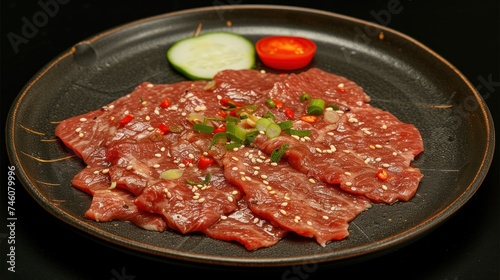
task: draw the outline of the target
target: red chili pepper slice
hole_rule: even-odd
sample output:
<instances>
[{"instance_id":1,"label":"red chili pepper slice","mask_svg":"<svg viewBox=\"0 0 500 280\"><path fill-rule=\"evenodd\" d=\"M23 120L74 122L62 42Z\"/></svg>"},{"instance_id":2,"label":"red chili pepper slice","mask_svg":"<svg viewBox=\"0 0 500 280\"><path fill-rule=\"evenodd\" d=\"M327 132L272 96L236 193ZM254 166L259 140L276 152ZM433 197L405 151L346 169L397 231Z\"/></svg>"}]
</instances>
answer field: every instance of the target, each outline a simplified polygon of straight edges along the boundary
<instances>
[{"instance_id":1,"label":"red chili pepper slice","mask_svg":"<svg viewBox=\"0 0 500 280\"><path fill-rule=\"evenodd\" d=\"M226 127L223 125L219 127L217 127L215 128L213 133L215 134L216 133L220 132L224 132L226 131Z\"/></svg>"},{"instance_id":2,"label":"red chili pepper slice","mask_svg":"<svg viewBox=\"0 0 500 280\"><path fill-rule=\"evenodd\" d=\"M121 119L119 123L120 127L122 127L129 123L134 117L133 115L129 114L127 115Z\"/></svg>"},{"instance_id":3,"label":"red chili pepper slice","mask_svg":"<svg viewBox=\"0 0 500 280\"><path fill-rule=\"evenodd\" d=\"M168 108L170 106L170 102L169 99L167 99L163 100L160 104L160 107L164 108Z\"/></svg>"},{"instance_id":4,"label":"red chili pepper slice","mask_svg":"<svg viewBox=\"0 0 500 280\"><path fill-rule=\"evenodd\" d=\"M163 123L161 123L158 127L158 128L162 134L164 134L170 131L169 127Z\"/></svg>"},{"instance_id":5,"label":"red chili pepper slice","mask_svg":"<svg viewBox=\"0 0 500 280\"><path fill-rule=\"evenodd\" d=\"M312 123L316 122L318 119L318 117L317 116L309 115L303 115L305 116L301 116L300 119L305 122Z\"/></svg>"},{"instance_id":6,"label":"red chili pepper slice","mask_svg":"<svg viewBox=\"0 0 500 280\"><path fill-rule=\"evenodd\" d=\"M222 106L226 107L233 106L240 107L244 105L244 104L237 102L236 102L229 98L221 98L220 101L219 101Z\"/></svg>"},{"instance_id":7,"label":"red chili pepper slice","mask_svg":"<svg viewBox=\"0 0 500 280\"><path fill-rule=\"evenodd\" d=\"M182 161L183 164L187 166L193 163L194 161L194 159L190 158L184 158Z\"/></svg>"},{"instance_id":8,"label":"red chili pepper slice","mask_svg":"<svg viewBox=\"0 0 500 280\"><path fill-rule=\"evenodd\" d=\"M279 101L281 100L273 99L274 104L275 102L276 108L277 108L279 109L283 107L283 102Z\"/></svg>"},{"instance_id":9,"label":"red chili pepper slice","mask_svg":"<svg viewBox=\"0 0 500 280\"><path fill-rule=\"evenodd\" d=\"M379 169L377 173L377 176L379 180L384 181L388 179L388 173L383 169Z\"/></svg>"},{"instance_id":10,"label":"red chili pepper slice","mask_svg":"<svg viewBox=\"0 0 500 280\"><path fill-rule=\"evenodd\" d=\"M287 107L286 109L285 107L285 115L286 115L288 119L294 119L294 113L291 109Z\"/></svg>"},{"instance_id":11,"label":"red chili pepper slice","mask_svg":"<svg viewBox=\"0 0 500 280\"><path fill-rule=\"evenodd\" d=\"M198 168L203 169L205 169L213 163L216 161L213 158L201 155L199 160L198 163Z\"/></svg>"}]
</instances>

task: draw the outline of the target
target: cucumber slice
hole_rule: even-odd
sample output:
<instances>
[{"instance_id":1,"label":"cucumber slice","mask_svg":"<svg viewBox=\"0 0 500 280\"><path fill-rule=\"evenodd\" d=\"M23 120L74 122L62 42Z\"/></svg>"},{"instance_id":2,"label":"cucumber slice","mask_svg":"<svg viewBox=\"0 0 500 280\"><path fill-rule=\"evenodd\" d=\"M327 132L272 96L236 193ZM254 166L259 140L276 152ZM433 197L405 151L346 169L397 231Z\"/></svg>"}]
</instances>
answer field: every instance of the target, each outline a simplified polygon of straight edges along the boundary
<instances>
[{"instance_id":1,"label":"cucumber slice","mask_svg":"<svg viewBox=\"0 0 500 280\"><path fill-rule=\"evenodd\" d=\"M210 32L195 37L191 37L180 40L173 44L167 52L167 58L173 67L178 71L190 79L197 80L211 80L217 72L228 69L237 70L254 68L255 62L255 49L253 43L244 37L235 33L225 32Z\"/></svg>"}]
</instances>

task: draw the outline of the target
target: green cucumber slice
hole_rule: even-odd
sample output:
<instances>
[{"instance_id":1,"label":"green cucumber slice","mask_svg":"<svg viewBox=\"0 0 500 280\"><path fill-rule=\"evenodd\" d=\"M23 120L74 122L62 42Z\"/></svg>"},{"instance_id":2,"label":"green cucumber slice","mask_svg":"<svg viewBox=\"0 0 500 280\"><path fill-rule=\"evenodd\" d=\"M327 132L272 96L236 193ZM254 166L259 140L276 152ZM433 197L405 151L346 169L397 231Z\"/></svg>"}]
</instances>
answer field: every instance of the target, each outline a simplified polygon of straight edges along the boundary
<instances>
[{"instance_id":1,"label":"green cucumber slice","mask_svg":"<svg viewBox=\"0 0 500 280\"><path fill-rule=\"evenodd\" d=\"M229 32L210 32L195 37L191 37L180 40L173 44L167 52L167 58L173 67L178 71L190 79L197 80L210 80L220 71L230 69L235 70L250 69L254 67L255 63L255 49L253 43L241 35Z\"/></svg>"}]
</instances>

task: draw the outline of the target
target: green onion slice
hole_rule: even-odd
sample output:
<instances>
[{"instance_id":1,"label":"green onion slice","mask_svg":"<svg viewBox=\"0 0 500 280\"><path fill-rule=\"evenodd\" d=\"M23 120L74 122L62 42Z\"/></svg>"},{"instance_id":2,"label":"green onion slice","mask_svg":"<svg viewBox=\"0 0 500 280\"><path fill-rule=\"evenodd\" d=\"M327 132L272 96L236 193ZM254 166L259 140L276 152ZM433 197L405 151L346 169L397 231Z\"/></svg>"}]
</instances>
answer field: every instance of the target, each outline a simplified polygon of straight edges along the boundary
<instances>
[{"instance_id":1,"label":"green onion slice","mask_svg":"<svg viewBox=\"0 0 500 280\"><path fill-rule=\"evenodd\" d=\"M281 128L278 124L274 123L272 123L268 125L265 131L266 136L269 138L273 138L278 137L281 133L282 129Z\"/></svg>"},{"instance_id":2,"label":"green onion slice","mask_svg":"<svg viewBox=\"0 0 500 280\"><path fill-rule=\"evenodd\" d=\"M273 150L270 156L272 162L279 162L288 149L289 148L289 144L283 144L278 150L278 148Z\"/></svg>"},{"instance_id":3,"label":"green onion slice","mask_svg":"<svg viewBox=\"0 0 500 280\"><path fill-rule=\"evenodd\" d=\"M312 99L308 107L308 115L320 115L323 113L325 106L325 101L322 99Z\"/></svg>"},{"instance_id":4,"label":"green onion slice","mask_svg":"<svg viewBox=\"0 0 500 280\"><path fill-rule=\"evenodd\" d=\"M271 108L275 108L276 106L275 102L271 99L267 99L266 102L267 105Z\"/></svg>"},{"instance_id":5,"label":"green onion slice","mask_svg":"<svg viewBox=\"0 0 500 280\"><path fill-rule=\"evenodd\" d=\"M275 116L269 111L267 111L263 116L263 118L266 118L271 120L275 120Z\"/></svg>"},{"instance_id":6,"label":"green onion slice","mask_svg":"<svg viewBox=\"0 0 500 280\"><path fill-rule=\"evenodd\" d=\"M260 131L265 131L268 126L272 123L273 123L273 121L267 118L261 118L257 120L255 124L255 128Z\"/></svg>"},{"instance_id":7,"label":"green onion slice","mask_svg":"<svg viewBox=\"0 0 500 280\"><path fill-rule=\"evenodd\" d=\"M226 132L228 135L230 139L241 142L245 141L246 137L246 130L235 123L231 122L228 122L226 126Z\"/></svg>"},{"instance_id":8,"label":"green onion slice","mask_svg":"<svg viewBox=\"0 0 500 280\"><path fill-rule=\"evenodd\" d=\"M290 120L286 120L288 121L284 121L279 123L278 124L282 130L284 130L291 129L293 126L293 122Z\"/></svg>"},{"instance_id":9,"label":"green onion slice","mask_svg":"<svg viewBox=\"0 0 500 280\"><path fill-rule=\"evenodd\" d=\"M310 136L311 136L311 131L309 130L303 130L290 129L286 130L286 133L290 134L288 135L293 135L301 137Z\"/></svg>"},{"instance_id":10,"label":"green onion slice","mask_svg":"<svg viewBox=\"0 0 500 280\"><path fill-rule=\"evenodd\" d=\"M183 174L183 170L181 169L168 169L170 170L166 170L160 173L160 177L163 179L168 180L172 180L180 178Z\"/></svg>"},{"instance_id":11,"label":"green onion slice","mask_svg":"<svg viewBox=\"0 0 500 280\"><path fill-rule=\"evenodd\" d=\"M196 131L206 133L213 133L213 132L215 128L212 126L211 126L204 124L200 124L197 123L193 124L193 129Z\"/></svg>"},{"instance_id":12,"label":"green onion slice","mask_svg":"<svg viewBox=\"0 0 500 280\"><path fill-rule=\"evenodd\" d=\"M312 98L311 97L308 93L304 93L300 96L300 100L303 101L308 101Z\"/></svg>"},{"instance_id":13,"label":"green onion slice","mask_svg":"<svg viewBox=\"0 0 500 280\"><path fill-rule=\"evenodd\" d=\"M205 185L209 183L211 179L211 175L209 172L205 177L203 181L199 182L196 182L189 180L186 179L186 183L190 185Z\"/></svg>"}]
</instances>

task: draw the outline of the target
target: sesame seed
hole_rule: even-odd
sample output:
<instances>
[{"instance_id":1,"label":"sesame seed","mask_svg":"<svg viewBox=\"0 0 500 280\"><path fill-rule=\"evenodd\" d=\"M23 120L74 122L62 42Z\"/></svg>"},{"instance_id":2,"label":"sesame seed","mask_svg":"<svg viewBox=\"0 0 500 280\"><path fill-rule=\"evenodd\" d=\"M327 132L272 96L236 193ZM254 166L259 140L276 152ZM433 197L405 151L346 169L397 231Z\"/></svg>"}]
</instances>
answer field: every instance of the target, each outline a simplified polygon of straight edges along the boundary
<instances>
[{"instance_id":1,"label":"sesame seed","mask_svg":"<svg viewBox=\"0 0 500 280\"><path fill-rule=\"evenodd\" d=\"M148 127L147 130L149 131L153 131L154 129L154 127Z\"/></svg>"},{"instance_id":2,"label":"sesame seed","mask_svg":"<svg viewBox=\"0 0 500 280\"><path fill-rule=\"evenodd\" d=\"M368 146L371 148L369 149L373 149L377 148L373 145Z\"/></svg>"},{"instance_id":3,"label":"sesame seed","mask_svg":"<svg viewBox=\"0 0 500 280\"><path fill-rule=\"evenodd\" d=\"M383 146L379 144L376 144L375 147L378 148L382 148Z\"/></svg>"},{"instance_id":4,"label":"sesame seed","mask_svg":"<svg viewBox=\"0 0 500 280\"><path fill-rule=\"evenodd\" d=\"M347 186L351 186L352 184L352 182L346 182L345 185Z\"/></svg>"},{"instance_id":5,"label":"sesame seed","mask_svg":"<svg viewBox=\"0 0 500 280\"><path fill-rule=\"evenodd\" d=\"M233 171L237 171L238 169L238 167L233 167L232 169Z\"/></svg>"},{"instance_id":6,"label":"sesame seed","mask_svg":"<svg viewBox=\"0 0 500 280\"><path fill-rule=\"evenodd\" d=\"M379 157L375 159L375 161L380 162L381 160L381 158Z\"/></svg>"},{"instance_id":7,"label":"sesame seed","mask_svg":"<svg viewBox=\"0 0 500 280\"><path fill-rule=\"evenodd\" d=\"M239 174L241 175L245 175L246 173L242 171L240 171Z\"/></svg>"},{"instance_id":8,"label":"sesame seed","mask_svg":"<svg viewBox=\"0 0 500 280\"><path fill-rule=\"evenodd\" d=\"M384 163L382 166L387 168L388 167L391 165L387 163Z\"/></svg>"},{"instance_id":9,"label":"sesame seed","mask_svg":"<svg viewBox=\"0 0 500 280\"><path fill-rule=\"evenodd\" d=\"M197 200L200 204L201 203L205 201L205 198L201 198Z\"/></svg>"},{"instance_id":10,"label":"sesame seed","mask_svg":"<svg viewBox=\"0 0 500 280\"><path fill-rule=\"evenodd\" d=\"M155 168L159 168L161 166L158 164L154 164L153 167Z\"/></svg>"},{"instance_id":11,"label":"sesame seed","mask_svg":"<svg viewBox=\"0 0 500 280\"><path fill-rule=\"evenodd\" d=\"M258 218L254 218L253 222L256 223L257 223L261 220Z\"/></svg>"},{"instance_id":12,"label":"sesame seed","mask_svg":"<svg viewBox=\"0 0 500 280\"><path fill-rule=\"evenodd\" d=\"M263 179L267 179L269 177L266 175L262 174L260 177Z\"/></svg>"},{"instance_id":13,"label":"sesame seed","mask_svg":"<svg viewBox=\"0 0 500 280\"><path fill-rule=\"evenodd\" d=\"M314 184L315 183L317 182L313 179L311 178L310 177L308 181Z\"/></svg>"},{"instance_id":14,"label":"sesame seed","mask_svg":"<svg viewBox=\"0 0 500 280\"><path fill-rule=\"evenodd\" d=\"M239 161L239 159L238 158L233 156L232 159L235 161Z\"/></svg>"},{"instance_id":15,"label":"sesame seed","mask_svg":"<svg viewBox=\"0 0 500 280\"><path fill-rule=\"evenodd\" d=\"M299 140L300 140L300 137L296 135L291 135L294 139Z\"/></svg>"},{"instance_id":16,"label":"sesame seed","mask_svg":"<svg viewBox=\"0 0 500 280\"><path fill-rule=\"evenodd\" d=\"M383 129L387 129L387 124L386 126L385 124L380 127Z\"/></svg>"},{"instance_id":17,"label":"sesame seed","mask_svg":"<svg viewBox=\"0 0 500 280\"><path fill-rule=\"evenodd\" d=\"M282 208L283 207L286 207L288 204L288 202L285 202L281 203Z\"/></svg>"},{"instance_id":18,"label":"sesame seed","mask_svg":"<svg viewBox=\"0 0 500 280\"><path fill-rule=\"evenodd\" d=\"M260 170L260 167L258 166L254 166L253 169L258 170Z\"/></svg>"},{"instance_id":19,"label":"sesame seed","mask_svg":"<svg viewBox=\"0 0 500 280\"><path fill-rule=\"evenodd\" d=\"M233 197L229 196L228 195L228 200L229 202L233 202L234 201Z\"/></svg>"},{"instance_id":20,"label":"sesame seed","mask_svg":"<svg viewBox=\"0 0 500 280\"><path fill-rule=\"evenodd\" d=\"M336 147L334 145L330 145L330 149L333 153L334 152L336 151Z\"/></svg>"},{"instance_id":21,"label":"sesame seed","mask_svg":"<svg viewBox=\"0 0 500 280\"><path fill-rule=\"evenodd\" d=\"M386 185L382 185L382 189L387 190L388 189Z\"/></svg>"},{"instance_id":22,"label":"sesame seed","mask_svg":"<svg viewBox=\"0 0 500 280\"><path fill-rule=\"evenodd\" d=\"M267 185L270 183L266 180L263 180L262 182Z\"/></svg>"},{"instance_id":23,"label":"sesame seed","mask_svg":"<svg viewBox=\"0 0 500 280\"><path fill-rule=\"evenodd\" d=\"M334 136L334 133L332 132L327 132L327 135L332 136Z\"/></svg>"},{"instance_id":24,"label":"sesame seed","mask_svg":"<svg viewBox=\"0 0 500 280\"><path fill-rule=\"evenodd\" d=\"M233 195L237 195L238 193L239 192L235 190L233 191L232 192Z\"/></svg>"},{"instance_id":25,"label":"sesame seed","mask_svg":"<svg viewBox=\"0 0 500 280\"><path fill-rule=\"evenodd\" d=\"M348 154L349 153L351 152L348 150L343 150L343 152Z\"/></svg>"},{"instance_id":26,"label":"sesame seed","mask_svg":"<svg viewBox=\"0 0 500 280\"><path fill-rule=\"evenodd\" d=\"M273 191L269 191L269 194L276 194L276 191L272 190Z\"/></svg>"},{"instance_id":27,"label":"sesame seed","mask_svg":"<svg viewBox=\"0 0 500 280\"><path fill-rule=\"evenodd\" d=\"M364 161L365 164L368 164L369 163L371 159L370 158L366 158Z\"/></svg>"},{"instance_id":28,"label":"sesame seed","mask_svg":"<svg viewBox=\"0 0 500 280\"><path fill-rule=\"evenodd\" d=\"M178 166L182 168L184 168L186 165L184 163L180 163Z\"/></svg>"},{"instance_id":29,"label":"sesame seed","mask_svg":"<svg viewBox=\"0 0 500 280\"><path fill-rule=\"evenodd\" d=\"M77 135L81 138L85 136L84 135L83 133L79 133L79 135Z\"/></svg>"},{"instance_id":30,"label":"sesame seed","mask_svg":"<svg viewBox=\"0 0 500 280\"><path fill-rule=\"evenodd\" d=\"M130 170L134 167L132 165L128 165L126 168L126 170Z\"/></svg>"},{"instance_id":31,"label":"sesame seed","mask_svg":"<svg viewBox=\"0 0 500 280\"><path fill-rule=\"evenodd\" d=\"M222 98L222 96L220 95L218 95L215 97L219 100L223 99Z\"/></svg>"},{"instance_id":32,"label":"sesame seed","mask_svg":"<svg viewBox=\"0 0 500 280\"><path fill-rule=\"evenodd\" d=\"M160 158L162 155L159 153L157 153L153 156Z\"/></svg>"},{"instance_id":33,"label":"sesame seed","mask_svg":"<svg viewBox=\"0 0 500 280\"><path fill-rule=\"evenodd\" d=\"M271 165L273 166L277 166L279 164L275 162L272 162Z\"/></svg>"},{"instance_id":34,"label":"sesame seed","mask_svg":"<svg viewBox=\"0 0 500 280\"><path fill-rule=\"evenodd\" d=\"M167 149L165 147L161 147L160 150L161 151L163 152Z\"/></svg>"},{"instance_id":35,"label":"sesame seed","mask_svg":"<svg viewBox=\"0 0 500 280\"><path fill-rule=\"evenodd\" d=\"M228 217L224 215L221 215L220 219L222 220L226 220Z\"/></svg>"},{"instance_id":36,"label":"sesame seed","mask_svg":"<svg viewBox=\"0 0 500 280\"><path fill-rule=\"evenodd\" d=\"M368 135L371 135L371 132L368 130L364 130L363 132Z\"/></svg>"},{"instance_id":37,"label":"sesame seed","mask_svg":"<svg viewBox=\"0 0 500 280\"><path fill-rule=\"evenodd\" d=\"M328 220L329 218L329 217L325 215L326 216L322 216L323 219Z\"/></svg>"},{"instance_id":38,"label":"sesame seed","mask_svg":"<svg viewBox=\"0 0 500 280\"><path fill-rule=\"evenodd\" d=\"M150 116L146 116L145 118L148 122L150 120Z\"/></svg>"},{"instance_id":39,"label":"sesame seed","mask_svg":"<svg viewBox=\"0 0 500 280\"><path fill-rule=\"evenodd\" d=\"M85 118L80 118L80 120L79 118L80 122L84 122L88 120Z\"/></svg>"},{"instance_id":40,"label":"sesame seed","mask_svg":"<svg viewBox=\"0 0 500 280\"><path fill-rule=\"evenodd\" d=\"M355 118L352 117L347 120L352 123L356 123L359 121Z\"/></svg>"},{"instance_id":41,"label":"sesame seed","mask_svg":"<svg viewBox=\"0 0 500 280\"><path fill-rule=\"evenodd\" d=\"M393 152L393 154L392 152L393 156L397 156L397 152Z\"/></svg>"},{"instance_id":42,"label":"sesame seed","mask_svg":"<svg viewBox=\"0 0 500 280\"><path fill-rule=\"evenodd\" d=\"M155 85L152 84L150 83L146 85L146 87L151 88Z\"/></svg>"},{"instance_id":43,"label":"sesame seed","mask_svg":"<svg viewBox=\"0 0 500 280\"><path fill-rule=\"evenodd\" d=\"M351 176L351 173L349 172L344 172L345 175L350 176Z\"/></svg>"},{"instance_id":44,"label":"sesame seed","mask_svg":"<svg viewBox=\"0 0 500 280\"><path fill-rule=\"evenodd\" d=\"M83 129L81 127L77 127L79 128L75 129L75 133L76 131L77 133L81 131Z\"/></svg>"},{"instance_id":45,"label":"sesame seed","mask_svg":"<svg viewBox=\"0 0 500 280\"><path fill-rule=\"evenodd\" d=\"M190 153L189 155L188 153L188 157L191 159L194 159L194 155Z\"/></svg>"},{"instance_id":46,"label":"sesame seed","mask_svg":"<svg viewBox=\"0 0 500 280\"><path fill-rule=\"evenodd\" d=\"M322 150L319 148L314 149L319 153L322 153Z\"/></svg>"},{"instance_id":47,"label":"sesame seed","mask_svg":"<svg viewBox=\"0 0 500 280\"><path fill-rule=\"evenodd\" d=\"M310 227L312 224L312 222L308 221L306 222Z\"/></svg>"},{"instance_id":48,"label":"sesame seed","mask_svg":"<svg viewBox=\"0 0 500 280\"><path fill-rule=\"evenodd\" d=\"M109 171L109 169L103 169L101 172L104 174L108 173Z\"/></svg>"},{"instance_id":49,"label":"sesame seed","mask_svg":"<svg viewBox=\"0 0 500 280\"><path fill-rule=\"evenodd\" d=\"M253 180L252 179L251 177L247 176L244 177L249 181Z\"/></svg>"},{"instance_id":50,"label":"sesame seed","mask_svg":"<svg viewBox=\"0 0 500 280\"><path fill-rule=\"evenodd\" d=\"M279 210L281 214L286 215L287 215L287 212L285 210L281 209Z\"/></svg>"},{"instance_id":51,"label":"sesame seed","mask_svg":"<svg viewBox=\"0 0 500 280\"><path fill-rule=\"evenodd\" d=\"M271 189L272 191L272 187L271 186L267 186L266 189L270 191Z\"/></svg>"},{"instance_id":52,"label":"sesame seed","mask_svg":"<svg viewBox=\"0 0 500 280\"><path fill-rule=\"evenodd\" d=\"M259 170L258 172L257 170L253 172L253 176L254 174L255 176L259 174Z\"/></svg>"}]
</instances>

